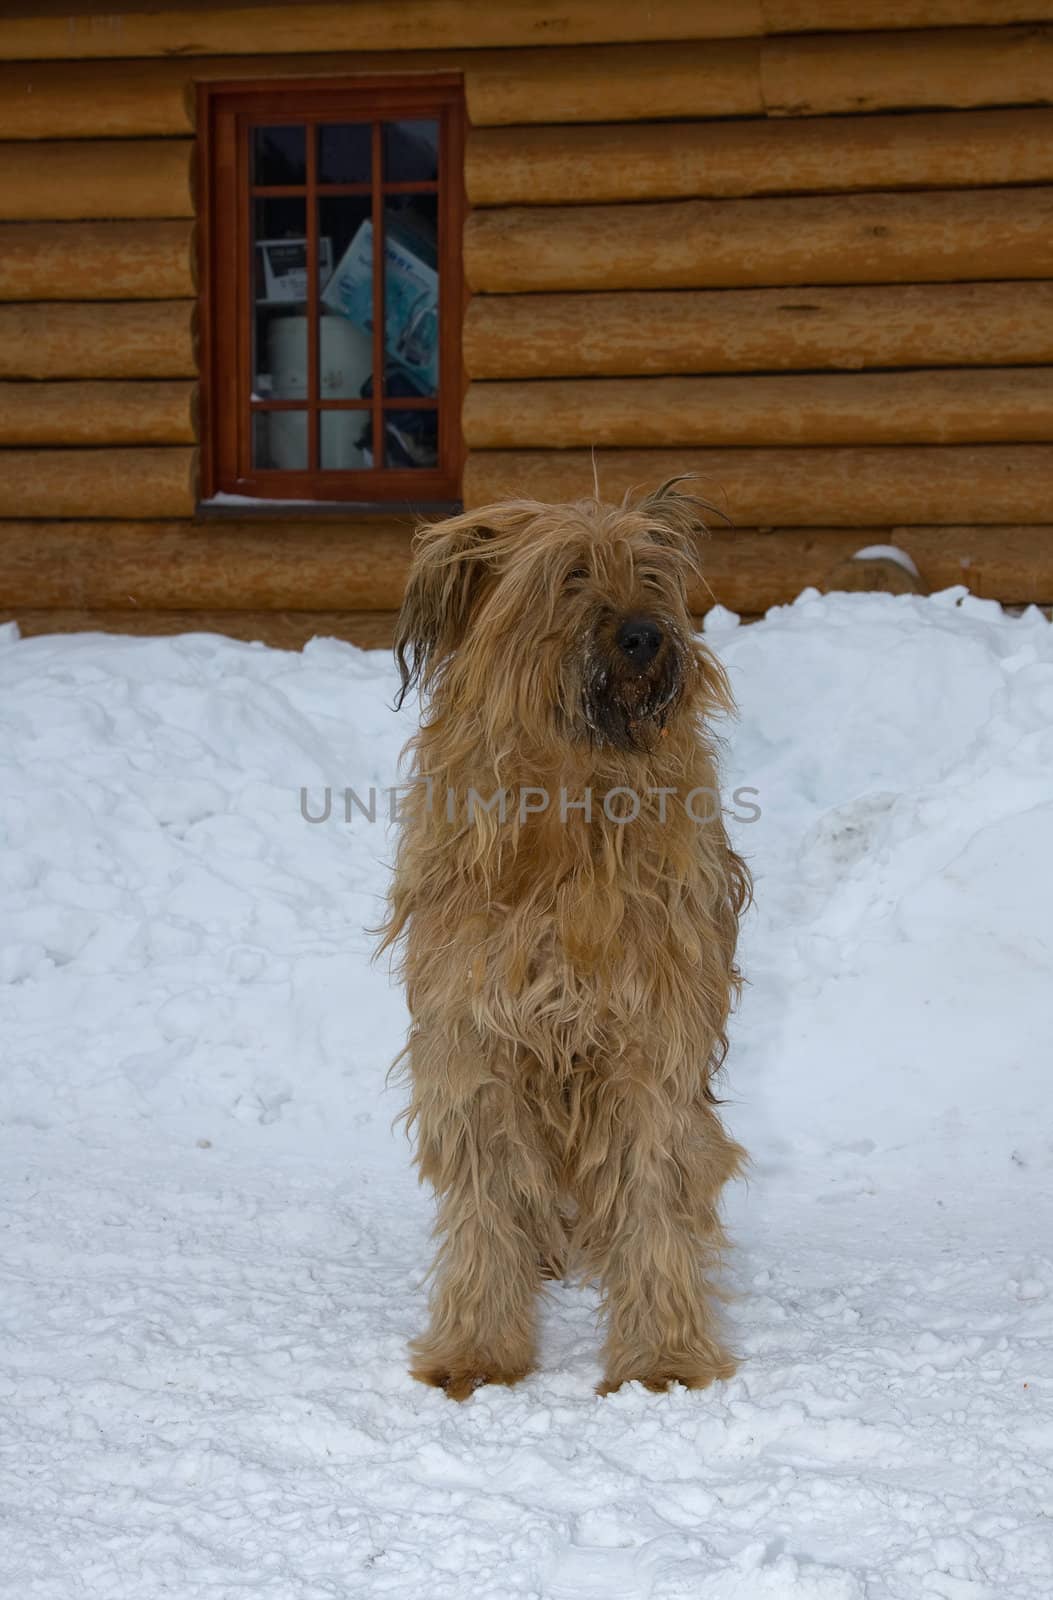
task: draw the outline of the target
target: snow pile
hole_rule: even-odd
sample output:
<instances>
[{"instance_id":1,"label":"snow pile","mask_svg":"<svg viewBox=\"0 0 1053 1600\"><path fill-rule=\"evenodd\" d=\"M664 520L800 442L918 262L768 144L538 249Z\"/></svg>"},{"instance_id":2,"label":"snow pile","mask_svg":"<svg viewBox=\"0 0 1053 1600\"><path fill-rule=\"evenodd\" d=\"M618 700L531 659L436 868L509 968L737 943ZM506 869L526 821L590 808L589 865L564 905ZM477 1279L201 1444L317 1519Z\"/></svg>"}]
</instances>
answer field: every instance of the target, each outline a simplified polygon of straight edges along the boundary
<instances>
[{"instance_id":1,"label":"snow pile","mask_svg":"<svg viewBox=\"0 0 1053 1600\"><path fill-rule=\"evenodd\" d=\"M545 1308L543 1369L525 1384L455 1405L407 1378L403 1344L422 1319L430 1202L416 1187L384 1074L406 1022L400 993L367 959L391 842L382 817L344 820L343 790L390 786L410 718L390 713L394 679L386 657L319 640L295 656L199 635L176 640L0 638L0 1152L5 1283L0 1304L0 1590L26 1600L154 1600L162 1596L304 1600L588 1600L1048 1600L1053 1562L1053 1132L1048 1085L1053 990L1053 626L951 593L935 597L807 596L749 629L714 613L708 635L730 668L742 716L728 732L727 788L751 788L761 817L736 829L758 881L743 954L752 983L737 1023L726 1086L728 1121L754 1154L752 1181L729 1199L738 1377L715 1392L594 1397L598 1343L591 1292L559 1285Z\"/></svg>"}]
</instances>

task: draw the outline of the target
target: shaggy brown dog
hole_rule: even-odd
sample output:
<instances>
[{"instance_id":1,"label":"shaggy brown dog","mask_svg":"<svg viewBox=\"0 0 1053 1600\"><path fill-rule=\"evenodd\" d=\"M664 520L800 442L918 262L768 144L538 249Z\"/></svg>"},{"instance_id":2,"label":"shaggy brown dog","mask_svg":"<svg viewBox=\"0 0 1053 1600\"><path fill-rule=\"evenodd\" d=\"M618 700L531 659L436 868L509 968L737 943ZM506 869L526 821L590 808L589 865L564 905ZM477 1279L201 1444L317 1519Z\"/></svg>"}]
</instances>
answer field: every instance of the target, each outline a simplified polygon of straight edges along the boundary
<instances>
[{"instance_id":1,"label":"shaggy brown dog","mask_svg":"<svg viewBox=\"0 0 1053 1600\"><path fill-rule=\"evenodd\" d=\"M505 503L421 529L396 641L404 689L419 681L427 712L412 749L412 777L382 949L405 935L403 966L412 1021L407 1050L419 1169L438 1194L438 1252L429 1330L413 1343L413 1375L462 1400L482 1383L514 1383L534 1367L536 1304L541 1280L574 1268L599 1283L609 1324L602 1394L634 1378L657 1391L676 1381L697 1389L734 1371L714 1319L710 1279L722 1242L718 1195L744 1157L722 1128L709 1084L725 1053L727 1016L739 982L734 960L738 917L748 895L748 875L724 833L707 715L731 707L725 674L694 635L684 593L696 556L702 504L669 485L634 505Z\"/></svg>"}]
</instances>

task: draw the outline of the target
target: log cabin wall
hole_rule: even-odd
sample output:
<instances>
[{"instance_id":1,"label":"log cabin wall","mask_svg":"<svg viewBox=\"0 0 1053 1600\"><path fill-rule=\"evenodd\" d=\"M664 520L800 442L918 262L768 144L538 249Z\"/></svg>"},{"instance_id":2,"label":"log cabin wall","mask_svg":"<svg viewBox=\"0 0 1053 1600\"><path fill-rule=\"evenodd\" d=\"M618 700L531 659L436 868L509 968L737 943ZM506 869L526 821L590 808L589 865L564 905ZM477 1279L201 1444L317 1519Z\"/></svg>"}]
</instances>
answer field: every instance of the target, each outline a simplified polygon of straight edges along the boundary
<instances>
[{"instance_id":1,"label":"log cabin wall","mask_svg":"<svg viewBox=\"0 0 1053 1600\"><path fill-rule=\"evenodd\" d=\"M466 271L473 294L465 320L465 504L475 506L508 492L571 497L591 490L593 446L605 494L691 470L735 525L716 528L704 549L708 590L696 597L753 615L827 579L860 546L894 542L911 554L928 588L959 582L1011 605L1053 598L1053 0L742 0L658 0L646 7L552 0L361 0L356 4L178 5L105 17L34 7L0 21L0 609L27 633L95 627L147 633L205 627L293 646L322 631L370 645L387 643L407 572L412 518L329 513L210 518L197 507L195 88L202 81L460 70L468 106Z\"/></svg>"}]
</instances>

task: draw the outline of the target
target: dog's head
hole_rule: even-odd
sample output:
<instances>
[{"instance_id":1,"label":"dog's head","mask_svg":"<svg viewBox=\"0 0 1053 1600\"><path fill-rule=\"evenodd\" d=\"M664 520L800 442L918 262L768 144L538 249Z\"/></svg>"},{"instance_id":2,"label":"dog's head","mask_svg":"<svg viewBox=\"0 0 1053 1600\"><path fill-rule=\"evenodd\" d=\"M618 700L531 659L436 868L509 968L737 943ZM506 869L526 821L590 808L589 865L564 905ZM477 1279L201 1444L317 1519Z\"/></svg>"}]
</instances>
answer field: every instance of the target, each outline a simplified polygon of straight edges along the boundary
<instances>
[{"instance_id":1,"label":"dog's head","mask_svg":"<svg viewBox=\"0 0 1053 1600\"><path fill-rule=\"evenodd\" d=\"M647 497L615 508L590 500L562 506L515 500L463 515L418 531L412 571L396 634L396 656L402 675L402 697L415 682L427 697L441 696L499 735L513 726L543 742L557 734L621 750L649 750L678 711L697 713L728 706L728 693L721 669L695 638L687 603L687 584L697 573L704 503L678 489L676 479Z\"/></svg>"}]
</instances>

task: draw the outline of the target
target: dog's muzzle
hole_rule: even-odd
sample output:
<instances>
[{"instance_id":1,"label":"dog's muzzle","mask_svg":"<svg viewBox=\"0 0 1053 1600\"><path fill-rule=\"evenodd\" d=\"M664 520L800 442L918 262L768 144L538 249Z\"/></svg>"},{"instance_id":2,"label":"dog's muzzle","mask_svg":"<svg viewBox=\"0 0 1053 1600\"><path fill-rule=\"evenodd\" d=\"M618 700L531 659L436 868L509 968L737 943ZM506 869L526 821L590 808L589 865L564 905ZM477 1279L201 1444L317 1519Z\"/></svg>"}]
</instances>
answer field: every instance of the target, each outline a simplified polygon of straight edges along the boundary
<instances>
[{"instance_id":1,"label":"dog's muzzle","mask_svg":"<svg viewBox=\"0 0 1053 1600\"><path fill-rule=\"evenodd\" d=\"M582 710L590 734L596 741L624 750L646 750L660 733L680 695L683 681L683 656L673 632L656 619L639 613L623 617L613 630L603 629L590 644L583 673Z\"/></svg>"}]
</instances>

